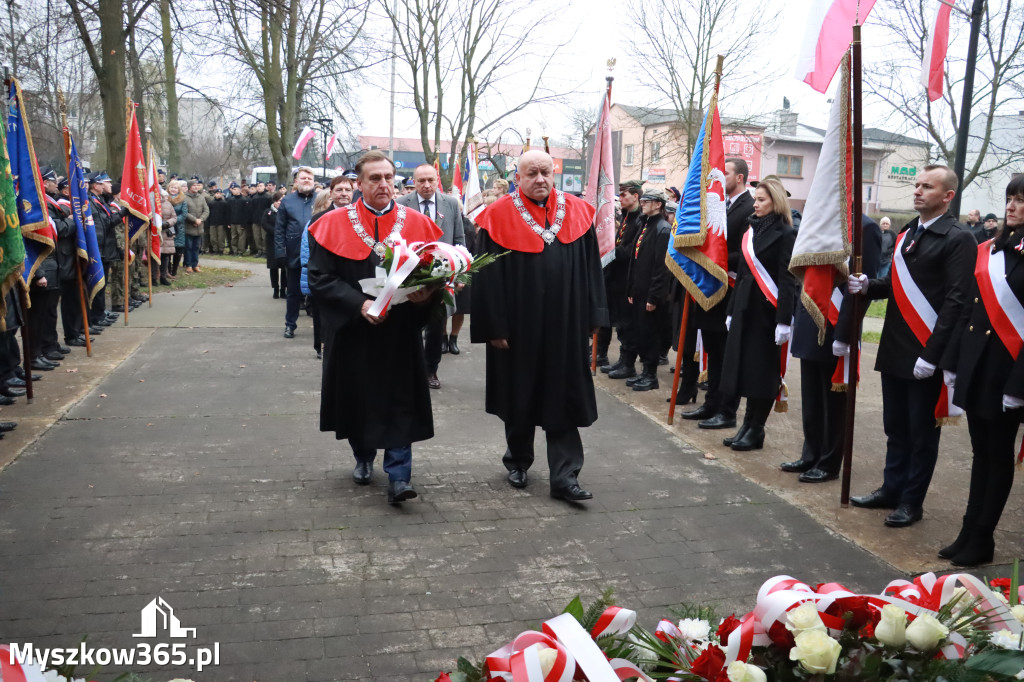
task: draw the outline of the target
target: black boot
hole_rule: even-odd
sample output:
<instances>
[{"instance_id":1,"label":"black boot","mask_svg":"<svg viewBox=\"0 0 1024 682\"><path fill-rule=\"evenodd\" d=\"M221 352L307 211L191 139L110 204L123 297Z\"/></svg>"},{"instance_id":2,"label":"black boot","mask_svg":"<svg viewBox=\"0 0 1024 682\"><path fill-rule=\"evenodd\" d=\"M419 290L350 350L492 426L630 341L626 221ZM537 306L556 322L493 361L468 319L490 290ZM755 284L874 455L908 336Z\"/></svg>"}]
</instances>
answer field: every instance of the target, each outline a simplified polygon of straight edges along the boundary
<instances>
[{"instance_id":1,"label":"black boot","mask_svg":"<svg viewBox=\"0 0 1024 682\"><path fill-rule=\"evenodd\" d=\"M599 365L600 371L606 374L608 374L616 370L624 368L626 366L622 355L620 354L619 360L617 360L615 364Z\"/></svg>"},{"instance_id":2,"label":"black boot","mask_svg":"<svg viewBox=\"0 0 1024 682\"><path fill-rule=\"evenodd\" d=\"M723 445L730 447L736 442L743 438L750 427L752 419L752 415L748 412L745 413L743 422L737 432L732 436L723 439Z\"/></svg>"},{"instance_id":3,"label":"black boot","mask_svg":"<svg viewBox=\"0 0 1024 682\"><path fill-rule=\"evenodd\" d=\"M280 292L278 288L274 288L273 291L273 299L279 299L280 297Z\"/></svg>"},{"instance_id":4,"label":"black boot","mask_svg":"<svg viewBox=\"0 0 1024 682\"><path fill-rule=\"evenodd\" d=\"M639 378L633 385L633 390L639 392L653 390L660 388L657 376L657 364L649 365L645 363L642 374Z\"/></svg>"},{"instance_id":5,"label":"black boot","mask_svg":"<svg viewBox=\"0 0 1024 682\"><path fill-rule=\"evenodd\" d=\"M956 539L950 544L940 549L937 554L939 558L950 560L961 551L967 544L974 530L973 523L966 514L963 517L963 521L961 529Z\"/></svg>"},{"instance_id":6,"label":"black boot","mask_svg":"<svg viewBox=\"0 0 1024 682\"><path fill-rule=\"evenodd\" d=\"M962 549L950 559L955 566L973 567L992 562L994 555L994 537L992 528L983 529L976 526Z\"/></svg>"},{"instance_id":7,"label":"black boot","mask_svg":"<svg viewBox=\"0 0 1024 682\"><path fill-rule=\"evenodd\" d=\"M621 367L610 370L607 374L610 379L628 379L636 376L634 361L631 361L627 363L620 359Z\"/></svg>"},{"instance_id":8,"label":"black boot","mask_svg":"<svg viewBox=\"0 0 1024 682\"><path fill-rule=\"evenodd\" d=\"M609 359L606 354L602 355L599 350L599 352L596 358L596 365L599 369L609 365L610 363Z\"/></svg>"},{"instance_id":9,"label":"black boot","mask_svg":"<svg viewBox=\"0 0 1024 682\"><path fill-rule=\"evenodd\" d=\"M764 428L760 426L751 425L742 433L741 437L733 441L730 447L735 451L748 451L756 449L761 449L763 446L765 434Z\"/></svg>"}]
</instances>

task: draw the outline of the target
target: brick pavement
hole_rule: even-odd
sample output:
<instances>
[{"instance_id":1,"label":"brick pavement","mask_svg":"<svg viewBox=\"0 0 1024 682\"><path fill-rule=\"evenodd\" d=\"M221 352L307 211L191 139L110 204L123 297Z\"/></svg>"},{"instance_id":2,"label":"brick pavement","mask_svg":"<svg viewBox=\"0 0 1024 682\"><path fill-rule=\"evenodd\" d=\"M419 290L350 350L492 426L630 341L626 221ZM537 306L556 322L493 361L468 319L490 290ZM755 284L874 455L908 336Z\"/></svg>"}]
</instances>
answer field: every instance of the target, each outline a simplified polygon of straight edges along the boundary
<instances>
[{"instance_id":1,"label":"brick pavement","mask_svg":"<svg viewBox=\"0 0 1024 682\"><path fill-rule=\"evenodd\" d=\"M0 641L32 641L38 646L75 646L84 634L92 646L130 646L139 627L139 610L158 594L173 606L184 627L197 627L197 646L220 642L221 665L198 674L189 668L140 670L155 682L181 675L196 680L431 680L458 655L481 658L519 632L555 614L576 594L592 597L608 586L651 627L679 602L717 603L724 613L748 608L763 579L785 572L811 583L834 579L858 590L877 590L897 573L894 568L823 527L811 516L693 448L607 393L599 392L600 421L583 433L588 458L581 480L597 497L584 506L550 500L541 442L529 489L515 491L503 481L501 423L483 412L483 348L464 343L461 357L445 356L440 373L445 388L433 393L436 437L414 447L414 482L422 497L397 509L385 505L383 476L366 488L351 483L348 445L317 431L319 372L305 329L295 341L282 340L276 312L263 328L181 327L195 318L153 331L141 347L0 475ZM277 306L262 292L263 278L219 293L216 303L239 317L246 306ZM111 680L118 669L111 667L96 679Z\"/></svg>"}]
</instances>

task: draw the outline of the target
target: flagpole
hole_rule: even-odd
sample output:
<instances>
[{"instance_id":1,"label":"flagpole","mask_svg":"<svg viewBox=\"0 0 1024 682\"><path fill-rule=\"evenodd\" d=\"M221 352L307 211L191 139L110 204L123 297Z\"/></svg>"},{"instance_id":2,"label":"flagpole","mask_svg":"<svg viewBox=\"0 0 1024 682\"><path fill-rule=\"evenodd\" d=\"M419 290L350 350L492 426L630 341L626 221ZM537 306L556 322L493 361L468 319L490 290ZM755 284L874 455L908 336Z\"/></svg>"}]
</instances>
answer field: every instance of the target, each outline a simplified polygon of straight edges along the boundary
<instances>
[{"instance_id":1,"label":"flagpole","mask_svg":"<svg viewBox=\"0 0 1024 682\"><path fill-rule=\"evenodd\" d=\"M77 228L76 231L76 241L75 258L76 272L86 345L87 357L92 357L91 336L88 323L89 317L80 258L77 247ZM60 108L65 160L67 169L67 177L69 182L72 175L70 157L70 133L67 123L66 104L62 93L59 89L57 94ZM72 202L72 212L75 206Z\"/></svg>"},{"instance_id":2,"label":"flagpole","mask_svg":"<svg viewBox=\"0 0 1024 682\"><path fill-rule=\"evenodd\" d=\"M688 322L691 298L688 292L683 287L683 293L684 299L680 330L677 345L677 350L675 362L675 367L670 398L670 406L667 424L672 426L674 419L674 415L677 402L677 393L680 380L681 371L684 354L684 348L686 332Z\"/></svg>"},{"instance_id":3,"label":"flagpole","mask_svg":"<svg viewBox=\"0 0 1024 682\"><path fill-rule=\"evenodd\" d=\"M857 24L853 25L852 57L852 87L853 171L852 242L852 271L857 275L861 274L862 264L862 218L863 214L862 159L862 79L861 26ZM849 358L850 378L847 385L844 446L840 504L844 508L849 506L856 410L856 402L860 365L860 347L863 299L860 295L849 296L852 315L853 333L851 337Z\"/></svg>"},{"instance_id":4,"label":"flagpole","mask_svg":"<svg viewBox=\"0 0 1024 682\"><path fill-rule=\"evenodd\" d=\"M597 353L598 331L595 330L592 335L591 352L591 368L592 376L596 376L597 372ZM612 85L614 78L611 74L605 77L607 82L606 95L610 109L611 103L611 99ZM546 153L548 150L548 138L544 137ZM596 142L598 133L595 127L595 152L597 148ZM612 66L609 66L610 71ZM614 183L614 178L611 179ZM613 63L609 62L610 65Z\"/></svg>"}]
</instances>

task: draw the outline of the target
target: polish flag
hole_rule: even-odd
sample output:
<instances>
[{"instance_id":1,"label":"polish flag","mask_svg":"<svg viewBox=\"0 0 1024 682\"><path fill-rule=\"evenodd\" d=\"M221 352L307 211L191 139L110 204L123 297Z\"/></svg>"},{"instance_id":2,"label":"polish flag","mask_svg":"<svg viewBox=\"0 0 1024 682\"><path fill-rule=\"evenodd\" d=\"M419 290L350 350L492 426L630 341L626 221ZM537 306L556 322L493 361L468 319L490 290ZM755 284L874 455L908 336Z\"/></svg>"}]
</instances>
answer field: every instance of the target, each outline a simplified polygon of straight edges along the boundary
<instances>
[{"instance_id":1,"label":"polish flag","mask_svg":"<svg viewBox=\"0 0 1024 682\"><path fill-rule=\"evenodd\" d=\"M452 176L452 195L458 197L461 203L463 196L463 174L458 153L456 153L452 167L453 171Z\"/></svg>"},{"instance_id":2,"label":"polish flag","mask_svg":"<svg viewBox=\"0 0 1024 682\"><path fill-rule=\"evenodd\" d=\"M927 90L929 101L934 101L941 98L944 90L943 80L945 63L949 40L950 17L954 0L939 0L933 21L928 24L930 28L922 61L921 82Z\"/></svg>"},{"instance_id":3,"label":"polish flag","mask_svg":"<svg viewBox=\"0 0 1024 682\"><path fill-rule=\"evenodd\" d=\"M795 72L796 78L805 82L817 91L825 93L835 74L843 56L852 42L852 28L856 23L863 24L874 5L876 0L839 0L819 1L814 2L807 22L805 34Z\"/></svg>"},{"instance_id":4,"label":"polish flag","mask_svg":"<svg viewBox=\"0 0 1024 682\"><path fill-rule=\"evenodd\" d=\"M596 208L594 226L603 267L615 259L615 224L614 209L615 189L611 123L610 116L610 93L604 92L601 98L601 104L598 111L598 120L595 130L595 146L587 184L583 198Z\"/></svg>"},{"instance_id":5,"label":"polish flag","mask_svg":"<svg viewBox=\"0 0 1024 682\"><path fill-rule=\"evenodd\" d=\"M304 150L308 143L312 140L316 133L308 126L305 126L301 132L293 150L292 155L295 160L300 160Z\"/></svg>"},{"instance_id":6,"label":"polish flag","mask_svg":"<svg viewBox=\"0 0 1024 682\"><path fill-rule=\"evenodd\" d=\"M341 131L337 131L330 137L327 145L326 156L329 157L333 154L336 145L340 137Z\"/></svg>"}]
</instances>

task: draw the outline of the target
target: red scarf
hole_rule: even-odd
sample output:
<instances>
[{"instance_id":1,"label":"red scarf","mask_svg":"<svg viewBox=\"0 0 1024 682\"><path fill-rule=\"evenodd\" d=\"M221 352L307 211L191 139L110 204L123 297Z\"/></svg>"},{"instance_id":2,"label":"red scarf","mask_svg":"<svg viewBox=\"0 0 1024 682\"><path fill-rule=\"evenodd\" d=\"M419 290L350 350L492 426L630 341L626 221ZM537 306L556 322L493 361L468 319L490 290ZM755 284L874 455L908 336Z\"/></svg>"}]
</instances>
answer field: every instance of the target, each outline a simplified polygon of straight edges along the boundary
<instances>
[{"instance_id":1,"label":"red scarf","mask_svg":"<svg viewBox=\"0 0 1024 682\"><path fill-rule=\"evenodd\" d=\"M541 253L545 245L543 239L529 227L519 214L509 194L485 208L476 219L477 224L489 234L491 239L504 249L528 253ZM591 229L596 211L590 204L574 196L565 194L565 216L556 238L564 244L570 244ZM544 208L524 197L523 204L537 223L542 227L555 224L555 218L558 190L552 190Z\"/></svg>"},{"instance_id":2,"label":"red scarf","mask_svg":"<svg viewBox=\"0 0 1024 682\"><path fill-rule=\"evenodd\" d=\"M364 260L370 255L371 249L356 232L348 216L348 207L343 207L325 213L309 227L309 233L318 244L338 256L354 260ZM437 225L427 217L412 209L406 208L406 218L400 234L408 242L430 242L439 240L443 233ZM360 222L366 233L377 241L382 241L389 236L397 218L398 208L397 204L388 213L378 217L365 206L361 198L356 203L356 208ZM373 234L376 220L377 234Z\"/></svg>"}]
</instances>

